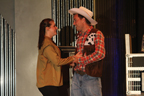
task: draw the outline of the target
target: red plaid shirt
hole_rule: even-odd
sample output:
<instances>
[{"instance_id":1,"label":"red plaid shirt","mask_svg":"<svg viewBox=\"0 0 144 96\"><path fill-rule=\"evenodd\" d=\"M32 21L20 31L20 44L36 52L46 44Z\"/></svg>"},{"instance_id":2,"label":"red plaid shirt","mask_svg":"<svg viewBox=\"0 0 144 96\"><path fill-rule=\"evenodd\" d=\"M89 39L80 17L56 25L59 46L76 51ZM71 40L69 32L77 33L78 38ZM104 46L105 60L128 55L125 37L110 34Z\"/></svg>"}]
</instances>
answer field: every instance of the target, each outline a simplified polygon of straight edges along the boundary
<instances>
[{"instance_id":1,"label":"red plaid shirt","mask_svg":"<svg viewBox=\"0 0 144 96\"><path fill-rule=\"evenodd\" d=\"M74 70L77 71L75 70L80 70L84 72L85 72L85 67L86 65L100 60L104 58L105 56L104 40L104 37L101 31L98 30L96 33L96 35L94 39L95 48L95 52L92 53L92 54L82 57L81 56L78 60L78 64L75 66ZM77 52L81 52L82 54L84 47L84 46L86 39L89 34L89 33L93 27L91 25L91 28L87 30L88 31L82 34L81 31L78 36L77 43L76 41Z\"/></svg>"}]
</instances>

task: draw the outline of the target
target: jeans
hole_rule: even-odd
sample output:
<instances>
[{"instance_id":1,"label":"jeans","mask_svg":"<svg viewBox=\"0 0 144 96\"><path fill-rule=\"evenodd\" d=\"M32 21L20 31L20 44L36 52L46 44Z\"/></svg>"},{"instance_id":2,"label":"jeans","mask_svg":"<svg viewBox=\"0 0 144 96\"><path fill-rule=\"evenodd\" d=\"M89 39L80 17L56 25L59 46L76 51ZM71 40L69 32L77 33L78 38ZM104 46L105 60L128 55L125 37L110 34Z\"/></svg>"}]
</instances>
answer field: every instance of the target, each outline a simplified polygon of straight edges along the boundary
<instances>
[{"instance_id":1,"label":"jeans","mask_svg":"<svg viewBox=\"0 0 144 96\"><path fill-rule=\"evenodd\" d=\"M72 80L71 95L72 96L102 96L102 91L101 93L102 86L101 85L101 81L100 77L93 77L86 74L82 76L79 74L75 72Z\"/></svg>"}]
</instances>

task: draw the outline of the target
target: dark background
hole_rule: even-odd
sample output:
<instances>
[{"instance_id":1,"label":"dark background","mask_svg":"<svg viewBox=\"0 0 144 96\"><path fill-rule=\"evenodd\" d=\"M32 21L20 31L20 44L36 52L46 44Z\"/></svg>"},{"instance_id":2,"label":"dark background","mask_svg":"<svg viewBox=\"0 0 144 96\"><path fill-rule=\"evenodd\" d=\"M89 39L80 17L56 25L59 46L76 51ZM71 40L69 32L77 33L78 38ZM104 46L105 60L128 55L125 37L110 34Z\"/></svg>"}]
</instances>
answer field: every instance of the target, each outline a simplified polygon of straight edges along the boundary
<instances>
[{"instance_id":1,"label":"dark background","mask_svg":"<svg viewBox=\"0 0 144 96\"><path fill-rule=\"evenodd\" d=\"M144 0L96 0L96 19L97 17L98 25L95 27L102 31L105 37L106 56L105 58L103 74L102 80L103 90L103 96L125 96L126 94L126 83L125 63L125 34L129 34L131 35L132 43L132 53L141 53L142 37L142 36L144 33L144 27L143 29L144 21L144 11L143 13L144 7Z\"/></svg>"}]
</instances>

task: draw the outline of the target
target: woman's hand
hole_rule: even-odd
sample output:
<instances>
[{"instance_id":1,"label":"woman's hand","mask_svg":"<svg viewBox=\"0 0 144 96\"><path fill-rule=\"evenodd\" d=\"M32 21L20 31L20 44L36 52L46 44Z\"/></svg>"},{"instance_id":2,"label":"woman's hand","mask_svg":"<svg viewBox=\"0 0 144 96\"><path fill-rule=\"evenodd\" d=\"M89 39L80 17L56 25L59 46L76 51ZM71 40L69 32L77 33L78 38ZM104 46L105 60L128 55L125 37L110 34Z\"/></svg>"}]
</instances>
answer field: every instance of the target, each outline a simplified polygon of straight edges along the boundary
<instances>
[{"instance_id":1,"label":"woman's hand","mask_svg":"<svg viewBox=\"0 0 144 96\"><path fill-rule=\"evenodd\" d=\"M70 66L74 67L75 65L75 63L73 61L71 64L70 62Z\"/></svg>"}]
</instances>

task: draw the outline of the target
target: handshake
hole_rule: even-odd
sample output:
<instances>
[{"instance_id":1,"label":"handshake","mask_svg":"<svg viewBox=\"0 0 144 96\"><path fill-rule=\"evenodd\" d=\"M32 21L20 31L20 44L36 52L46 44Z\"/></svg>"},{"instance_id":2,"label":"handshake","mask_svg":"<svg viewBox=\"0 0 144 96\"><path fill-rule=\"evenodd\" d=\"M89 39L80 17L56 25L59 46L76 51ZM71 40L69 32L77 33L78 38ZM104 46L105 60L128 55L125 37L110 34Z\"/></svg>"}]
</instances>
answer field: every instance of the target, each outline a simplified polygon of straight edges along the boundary
<instances>
[{"instance_id":1,"label":"handshake","mask_svg":"<svg viewBox=\"0 0 144 96\"><path fill-rule=\"evenodd\" d=\"M78 61L78 58L81 57L82 57L82 53L78 52L77 54L73 56L74 60L71 64L70 62L70 66L74 67L76 63L77 65Z\"/></svg>"}]
</instances>

